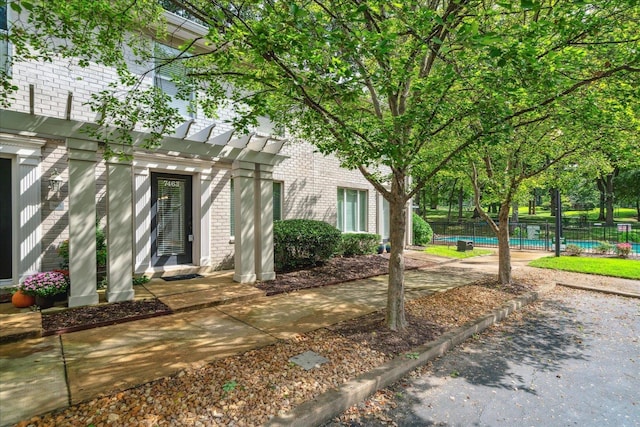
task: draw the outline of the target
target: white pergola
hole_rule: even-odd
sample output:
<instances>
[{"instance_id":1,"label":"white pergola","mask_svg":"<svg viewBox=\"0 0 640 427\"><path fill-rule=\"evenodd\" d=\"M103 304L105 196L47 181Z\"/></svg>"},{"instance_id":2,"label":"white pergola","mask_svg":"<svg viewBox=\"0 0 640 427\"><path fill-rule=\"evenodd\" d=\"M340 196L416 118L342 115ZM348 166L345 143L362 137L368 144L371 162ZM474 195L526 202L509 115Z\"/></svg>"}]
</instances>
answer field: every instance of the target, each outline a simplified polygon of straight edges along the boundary
<instances>
[{"instance_id":1,"label":"white pergola","mask_svg":"<svg viewBox=\"0 0 640 427\"><path fill-rule=\"evenodd\" d=\"M138 154L149 156L156 154L170 160L196 159L201 162L230 166L234 182L235 214L235 281L249 283L257 280L269 280L275 277L273 262L273 167L286 158L279 153L286 140L252 134L236 136L234 130L214 135L214 125L189 135L193 121L187 121L176 129L173 135L164 137L157 148L150 150L142 148L146 136L145 132L132 132L134 144L114 147L133 158ZM1 110L2 118L1 131L26 137L62 139L66 140L69 174L69 204L68 208L70 251L70 288L69 307L99 303L96 285L95 229L96 207L96 165L99 161L99 141L90 138L87 131L95 128L96 124ZM107 171L107 301L113 302L133 299L132 277L135 257L134 244L134 172L131 160L116 157L105 160ZM28 222L40 224L40 212ZM39 251L39 243L35 244L31 252Z\"/></svg>"}]
</instances>

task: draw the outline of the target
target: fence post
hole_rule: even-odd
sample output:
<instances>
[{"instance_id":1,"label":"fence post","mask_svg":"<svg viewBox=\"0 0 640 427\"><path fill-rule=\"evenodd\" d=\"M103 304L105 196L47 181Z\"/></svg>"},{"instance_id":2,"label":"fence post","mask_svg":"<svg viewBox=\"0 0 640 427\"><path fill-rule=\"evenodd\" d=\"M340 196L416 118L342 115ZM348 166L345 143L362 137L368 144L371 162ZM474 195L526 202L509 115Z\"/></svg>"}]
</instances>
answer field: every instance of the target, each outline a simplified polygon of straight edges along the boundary
<instances>
[{"instance_id":1,"label":"fence post","mask_svg":"<svg viewBox=\"0 0 640 427\"><path fill-rule=\"evenodd\" d=\"M545 250L548 251L549 251L549 241L550 235L549 226L548 222L545 222Z\"/></svg>"},{"instance_id":2,"label":"fence post","mask_svg":"<svg viewBox=\"0 0 640 427\"><path fill-rule=\"evenodd\" d=\"M520 245L520 250L524 249L523 248L523 237L522 237L524 233L523 232L523 227L522 223L520 223L518 228L520 231L519 235Z\"/></svg>"}]
</instances>

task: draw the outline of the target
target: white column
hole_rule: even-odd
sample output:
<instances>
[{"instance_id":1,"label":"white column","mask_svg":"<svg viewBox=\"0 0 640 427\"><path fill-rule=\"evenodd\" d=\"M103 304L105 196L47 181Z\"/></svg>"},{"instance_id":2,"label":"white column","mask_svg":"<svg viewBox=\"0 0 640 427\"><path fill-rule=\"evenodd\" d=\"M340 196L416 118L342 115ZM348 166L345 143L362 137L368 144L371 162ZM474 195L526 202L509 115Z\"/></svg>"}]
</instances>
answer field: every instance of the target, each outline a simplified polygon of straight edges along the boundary
<instances>
[{"instance_id":1,"label":"white column","mask_svg":"<svg viewBox=\"0 0 640 427\"><path fill-rule=\"evenodd\" d=\"M134 299L134 292L132 283L133 265L133 222L132 183L132 170L131 161L115 157L107 160L107 273L108 285L106 293L108 302L128 301ZM131 154L131 147L121 147L120 150Z\"/></svg>"},{"instance_id":2,"label":"white column","mask_svg":"<svg viewBox=\"0 0 640 427\"><path fill-rule=\"evenodd\" d=\"M255 282L256 278L255 269L255 212L255 184L254 180L255 176L255 164L248 162L234 161L232 168L232 178L234 179L235 225L235 230L234 281L244 283L250 283Z\"/></svg>"},{"instance_id":3,"label":"white column","mask_svg":"<svg viewBox=\"0 0 640 427\"><path fill-rule=\"evenodd\" d=\"M150 242L150 235L151 223L150 219L151 203L151 187L149 169L144 167L134 169L134 198L135 202L134 211L134 224L135 228L133 245L135 249L135 273L144 273L150 266L150 253L151 249Z\"/></svg>"},{"instance_id":4,"label":"white column","mask_svg":"<svg viewBox=\"0 0 640 427\"><path fill-rule=\"evenodd\" d=\"M198 236L199 244L199 250L198 257L200 266L211 266L211 217L212 195L212 176L208 173L200 173L199 188L200 199L199 210L199 223L194 220L194 235Z\"/></svg>"},{"instance_id":5,"label":"white column","mask_svg":"<svg viewBox=\"0 0 640 427\"><path fill-rule=\"evenodd\" d=\"M98 146L96 142L72 139L67 139L67 145L69 164L69 245L70 257L69 270L71 286L70 295L68 303L69 307L97 304L99 299L96 287L96 237L95 233L96 209L96 186L95 169Z\"/></svg>"},{"instance_id":6,"label":"white column","mask_svg":"<svg viewBox=\"0 0 640 427\"><path fill-rule=\"evenodd\" d=\"M19 220L18 228L19 258L18 263L19 281L30 275L40 271L41 263L41 174L39 157L27 157L17 156L18 168L19 192L18 198Z\"/></svg>"},{"instance_id":7,"label":"white column","mask_svg":"<svg viewBox=\"0 0 640 427\"><path fill-rule=\"evenodd\" d=\"M274 265L273 232L273 166L261 164L257 167L257 176L255 200L255 233L256 237L255 241L256 261L255 267L258 280L266 281L275 279Z\"/></svg>"}]
</instances>

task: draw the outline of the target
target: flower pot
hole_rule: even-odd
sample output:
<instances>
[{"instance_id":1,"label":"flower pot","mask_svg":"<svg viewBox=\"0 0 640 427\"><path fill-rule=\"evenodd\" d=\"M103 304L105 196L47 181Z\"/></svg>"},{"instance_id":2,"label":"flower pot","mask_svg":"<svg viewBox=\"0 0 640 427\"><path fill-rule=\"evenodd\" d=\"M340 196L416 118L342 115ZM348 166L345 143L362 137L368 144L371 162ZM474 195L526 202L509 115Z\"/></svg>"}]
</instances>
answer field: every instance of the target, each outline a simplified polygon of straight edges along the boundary
<instances>
[{"instance_id":1,"label":"flower pot","mask_svg":"<svg viewBox=\"0 0 640 427\"><path fill-rule=\"evenodd\" d=\"M15 308L24 308L29 307L35 304L35 297L31 295L24 294L21 290L19 290L13 294L11 301Z\"/></svg>"},{"instance_id":2,"label":"flower pot","mask_svg":"<svg viewBox=\"0 0 640 427\"><path fill-rule=\"evenodd\" d=\"M41 309L46 309L52 307L53 307L55 301L54 296L42 296L36 295L35 300L35 305L36 305Z\"/></svg>"},{"instance_id":3,"label":"flower pot","mask_svg":"<svg viewBox=\"0 0 640 427\"><path fill-rule=\"evenodd\" d=\"M382 254L384 252L385 248L385 246L383 245L379 245L377 249L377 253L380 254Z\"/></svg>"}]
</instances>

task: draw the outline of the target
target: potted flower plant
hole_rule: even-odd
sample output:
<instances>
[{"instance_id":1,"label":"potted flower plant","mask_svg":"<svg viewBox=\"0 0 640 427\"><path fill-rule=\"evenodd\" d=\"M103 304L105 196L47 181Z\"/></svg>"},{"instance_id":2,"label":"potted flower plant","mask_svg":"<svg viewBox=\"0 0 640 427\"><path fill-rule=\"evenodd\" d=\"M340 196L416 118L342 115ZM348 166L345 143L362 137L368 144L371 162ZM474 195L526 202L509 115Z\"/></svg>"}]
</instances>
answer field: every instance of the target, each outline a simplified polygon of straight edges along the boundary
<instances>
[{"instance_id":1,"label":"potted flower plant","mask_svg":"<svg viewBox=\"0 0 640 427\"><path fill-rule=\"evenodd\" d=\"M632 248L632 247L630 243L618 243L616 246L616 253L622 258L626 258L630 255Z\"/></svg>"},{"instance_id":2,"label":"potted flower plant","mask_svg":"<svg viewBox=\"0 0 640 427\"><path fill-rule=\"evenodd\" d=\"M57 295L66 293L69 286L68 278L62 271L50 271L46 272L37 273L26 278L20 286L20 290L25 294L35 296L35 302L41 309L51 307Z\"/></svg>"}]
</instances>

